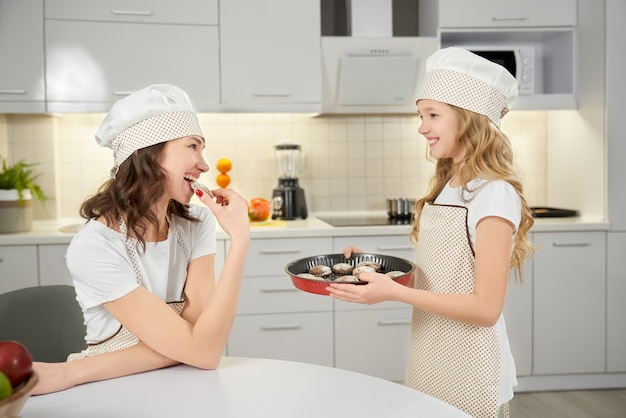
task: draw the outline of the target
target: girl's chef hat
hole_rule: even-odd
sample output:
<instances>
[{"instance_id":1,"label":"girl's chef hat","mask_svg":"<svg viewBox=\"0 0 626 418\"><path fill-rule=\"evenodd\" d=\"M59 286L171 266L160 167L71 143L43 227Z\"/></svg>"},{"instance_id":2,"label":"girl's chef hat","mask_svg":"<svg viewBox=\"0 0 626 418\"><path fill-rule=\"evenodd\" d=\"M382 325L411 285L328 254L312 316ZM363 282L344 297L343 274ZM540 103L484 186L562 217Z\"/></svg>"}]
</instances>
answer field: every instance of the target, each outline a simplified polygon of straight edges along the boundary
<instances>
[{"instance_id":1,"label":"girl's chef hat","mask_svg":"<svg viewBox=\"0 0 626 418\"><path fill-rule=\"evenodd\" d=\"M504 67L461 48L450 47L436 51L426 60L426 76L417 100L428 99L443 102L487 116L499 128L501 119L509 110L509 105L516 99L518 92L517 81Z\"/></svg>"},{"instance_id":2,"label":"girl's chef hat","mask_svg":"<svg viewBox=\"0 0 626 418\"><path fill-rule=\"evenodd\" d=\"M115 103L105 118L95 135L97 143L101 146L113 148L115 165L110 172L113 179L119 167L134 151L163 142L187 136L199 136L204 138L193 106L186 92L175 86L163 84L155 84L135 92Z\"/></svg>"}]
</instances>

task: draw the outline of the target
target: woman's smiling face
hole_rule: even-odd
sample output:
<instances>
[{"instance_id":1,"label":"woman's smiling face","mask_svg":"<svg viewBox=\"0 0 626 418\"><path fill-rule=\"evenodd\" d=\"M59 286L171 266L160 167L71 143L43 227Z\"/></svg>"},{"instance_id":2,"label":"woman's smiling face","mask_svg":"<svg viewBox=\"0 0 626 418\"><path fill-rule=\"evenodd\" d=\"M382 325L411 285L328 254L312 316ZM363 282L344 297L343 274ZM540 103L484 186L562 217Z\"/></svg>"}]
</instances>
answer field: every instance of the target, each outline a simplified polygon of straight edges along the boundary
<instances>
[{"instance_id":1,"label":"woman's smiling face","mask_svg":"<svg viewBox=\"0 0 626 418\"><path fill-rule=\"evenodd\" d=\"M202 154L205 144L204 139L197 136L188 136L167 142L161 156L160 164L167 174L168 177L165 188L165 196L168 200L173 199L183 204L188 204L193 195L193 191L190 180L198 179L201 173L207 172L209 168Z\"/></svg>"},{"instance_id":2,"label":"woman's smiling face","mask_svg":"<svg viewBox=\"0 0 626 418\"><path fill-rule=\"evenodd\" d=\"M450 158L457 163L464 155L464 151L459 140L459 126L460 122L458 117L451 106L445 103L427 99L422 99L417 102L418 112L421 119L421 124L418 132L426 138L432 156L436 159Z\"/></svg>"}]
</instances>

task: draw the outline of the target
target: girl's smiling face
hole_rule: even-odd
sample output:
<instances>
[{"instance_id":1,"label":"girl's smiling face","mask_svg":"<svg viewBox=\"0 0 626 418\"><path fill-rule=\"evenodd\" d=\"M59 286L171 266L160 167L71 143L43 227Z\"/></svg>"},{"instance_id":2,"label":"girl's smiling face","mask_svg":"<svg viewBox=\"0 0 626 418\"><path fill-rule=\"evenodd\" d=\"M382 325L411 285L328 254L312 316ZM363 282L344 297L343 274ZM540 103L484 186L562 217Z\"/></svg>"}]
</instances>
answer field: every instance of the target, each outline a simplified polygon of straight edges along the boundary
<instances>
[{"instance_id":1,"label":"girl's smiling face","mask_svg":"<svg viewBox=\"0 0 626 418\"><path fill-rule=\"evenodd\" d=\"M166 142L161 158L160 164L167 174L167 179L164 196L169 200L172 199L184 204L188 204L193 194L193 190L191 187L191 182L198 179L201 173L207 172L209 168L202 154L205 144L204 139L197 136L188 136Z\"/></svg>"},{"instance_id":2,"label":"girl's smiling face","mask_svg":"<svg viewBox=\"0 0 626 418\"><path fill-rule=\"evenodd\" d=\"M459 130L460 122L458 117L451 106L445 103L427 99L422 99L417 102L418 111L421 121L419 132L426 138L432 157L436 159L450 158L455 162L460 161L464 155L464 151L459 140Z\"/></svg>"}]
</instances>

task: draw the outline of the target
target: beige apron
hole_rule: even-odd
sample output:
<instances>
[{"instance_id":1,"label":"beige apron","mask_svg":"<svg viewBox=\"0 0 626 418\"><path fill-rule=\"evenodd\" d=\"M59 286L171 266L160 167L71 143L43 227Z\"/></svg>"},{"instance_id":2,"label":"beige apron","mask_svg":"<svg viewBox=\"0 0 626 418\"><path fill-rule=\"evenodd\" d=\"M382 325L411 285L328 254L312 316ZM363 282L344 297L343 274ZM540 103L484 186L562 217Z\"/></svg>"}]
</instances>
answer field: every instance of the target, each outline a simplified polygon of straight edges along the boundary
<instances>
[{"instance_id":1,"label":"beige apron","mask_svg":"<svg viewBox=\"0 0 626 418\"><path fill-rule=\"evenodd\" d=\"M115 334L104 341L97 344L91 344L84 350L79 353L73 353L68 356L67 361L70 361L82 358L119 350L130 347L138 343L139 339L122 324ZM120 227L120 232L127 237L125 242L135 273L137 283L141 284L141 278L137 251L131 240L128 238L126 225L122 218L118 220ZM169 233L173 233L186 258L188 263L190 258L188 249L178 231L174 226L173 219L168 219L169 223ZM177 314L181 315L184 305L184 301L168 302L168 306L174 310Z\"/></svg>"},{"instance_id":2,"label":"beige apron","mask_svg":"<svg viewBox=\"0 0 626 418\"><path fill-rule=\"evenodd\" d=\"M500 354L498 338L495 327L479 327L451 320L414 308L412 318L412 328L406 379L406 385L440 399L476 417L498 417L498 390L500 374ZM425 204L421 215L417 253L417 266L415 280L415 288L441 293L454 294L467 294L473 292L474 280L474 255L467 228L467 208L460 206ZM508 404L502 408L508 412Z\"/></svg>"}]
</instances>

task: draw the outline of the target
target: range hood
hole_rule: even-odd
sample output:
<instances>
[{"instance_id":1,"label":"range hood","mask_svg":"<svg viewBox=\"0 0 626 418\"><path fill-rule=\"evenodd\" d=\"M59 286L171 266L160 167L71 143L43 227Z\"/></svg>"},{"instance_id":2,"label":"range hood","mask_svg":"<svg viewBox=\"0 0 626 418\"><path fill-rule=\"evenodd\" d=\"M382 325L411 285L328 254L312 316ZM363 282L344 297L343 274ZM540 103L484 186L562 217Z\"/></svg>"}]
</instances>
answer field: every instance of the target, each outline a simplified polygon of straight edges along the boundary
<instances>
[{"instance_id":1,"label":"range hood","mask_svg":"<svg viewBox=\"0 0 626 418\"><path fill-rule=\"evenodd\" d=\"M426 58L438 48L438 39L434 37L392 37L391 0L350 0L348 9L352 36L323 36L321 45L322 57L322 113L416 113L415 101L418 89L422 83L424 76L423 71Z\"/></svg>"}]
</instances>

